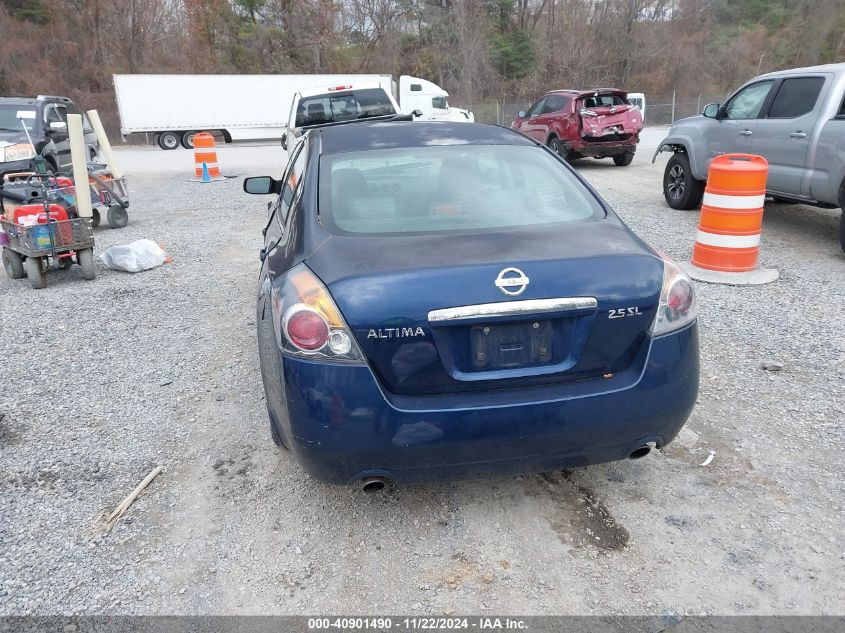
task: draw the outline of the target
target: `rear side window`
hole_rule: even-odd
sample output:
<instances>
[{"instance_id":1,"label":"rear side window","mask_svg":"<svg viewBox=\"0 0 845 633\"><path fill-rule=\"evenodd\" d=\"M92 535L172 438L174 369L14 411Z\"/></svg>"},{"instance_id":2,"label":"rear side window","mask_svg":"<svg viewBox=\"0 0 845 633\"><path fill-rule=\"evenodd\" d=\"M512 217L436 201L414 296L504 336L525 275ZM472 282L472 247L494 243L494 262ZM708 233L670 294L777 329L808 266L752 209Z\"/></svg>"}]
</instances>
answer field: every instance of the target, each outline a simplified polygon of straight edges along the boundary
<instances>
[{"instance_id":1,"label":"rear side window","mask_svg":"<svg viewBox=\"0 0 845 633\"><path fill-rule=\"evenodd\" d=\"M303 143L295 160L286 174L281 193L278 208L278 220L284 224L287 218L289 211L297 190L301 182L306 162L306 158L305 143Z\"/></svg>"},{"instance_id":2,"label":"rear side window","mask_svg":"<svg viewBox=\"0 0 845 633\"><path fill-rule=\"evenodd\" d=\"M801 77L785 79L780 86L769 111L768 118L794 118L811 112L814 108L824 83L824 77Z\"/></svg>"},{"instance_id":3,"label":"rear side window","mask_svg":"<svg viewBox=\"0 0 845 633\"><path fill-rule=\"evenodd\" d=\"M304 127L388 115L397 114L385 90L380 88L373 88L337 93L330 93L302 98L298 104L295 122L296 127Z\"/></svg>"},{"instance_id":4,"label":"rear side window","mask_svg":"<svg viewBox=\"0 0 845 633\"><path fill-rule=\"evenodd\" d=\"M836 117L845 117L845 98L844 96L838 112Z\"/></svg>"},{"instance_id":5,"label":"rear side window","mask_svg":"<svg viewBox=\"0 0 845 633\"><path fill-rule=\"evenodd\" d=\"M599 107L607 107L624 105L628 105L628 102L622 97L618 95L595 95L584 98L584 107L590 108Z\"/></svg>"},{"instance_id":6,"label":"rear side window","mask_svg":"<svg viewBox=\"0 0 845 633\"><path fill-rule=\"evenodd\" d=\"M76 104L72 102L68 102L66 105L68 113L73 114L78 114L82 116L83 127L83 131L87 133L93 131L92 127L86 113L82 112Z\"/></svg>"},{"instance_id":7,"label":"rear side window","mask_svg":"<svg viewBox=\"0 0 845 633\"><path fill-rule=\"evenodd\" d=\"M319 207L321 220L328 230L341 234L390 235L474 232L512 227L594 220L605 216L598 202L580 182L549 153L537 147L481 145L474 146L457 145L365 151L323 156L320 161Z\"/></svg>"}]
</instances>

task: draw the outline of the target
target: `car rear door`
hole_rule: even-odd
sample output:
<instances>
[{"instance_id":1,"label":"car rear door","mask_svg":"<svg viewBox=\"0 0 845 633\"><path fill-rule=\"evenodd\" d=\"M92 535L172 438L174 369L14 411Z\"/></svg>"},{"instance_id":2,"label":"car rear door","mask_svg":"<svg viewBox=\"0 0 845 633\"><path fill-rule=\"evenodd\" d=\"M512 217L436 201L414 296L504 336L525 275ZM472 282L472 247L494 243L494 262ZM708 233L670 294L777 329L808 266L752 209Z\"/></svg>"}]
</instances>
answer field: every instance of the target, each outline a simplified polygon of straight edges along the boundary
<instances>
[{"instance_id":1,"label":"car rear door","mask_svg":"<svg viewBox=\"0 0 845 633\"><path fill-rule=\"evenodd\" d=\"M819 96L832 81L833 75L828 73L803 76L789 76L779 82L765 117L757 121L752 138L751 152L765 157L769 163L767 189L772 192L780 192L795 195L810 195L810 181L804 179L807 156L811 139L819 121L819 114L824 102Z\"/></svg>"}]
</instances>

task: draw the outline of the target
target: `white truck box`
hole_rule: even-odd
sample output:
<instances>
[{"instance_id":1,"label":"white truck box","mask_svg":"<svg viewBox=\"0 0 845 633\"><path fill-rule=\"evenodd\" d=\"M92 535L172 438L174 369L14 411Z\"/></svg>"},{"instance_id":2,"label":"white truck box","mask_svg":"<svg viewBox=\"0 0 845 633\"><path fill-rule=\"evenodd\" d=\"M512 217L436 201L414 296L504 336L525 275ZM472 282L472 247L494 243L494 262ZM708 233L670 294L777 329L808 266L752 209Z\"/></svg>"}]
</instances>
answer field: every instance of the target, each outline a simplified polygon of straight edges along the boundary
<instances>
[{"instance_id":1,"label":"white truck box","mask_svg":"<svg viewBox=\"0 0 845 633\"><path fill-rule=\"evenodd\" d=\"M193 131L220 131L227 142L243 140L280 138L286 126L286 120L294 93L300 90L317 86L366 81L376 81L386 84L389 90L394 90L390 75L113 75L122 136L134 133L151 133L159 135L159 145L164 149L175 149L180 142L190 148Z\"/></svg>"}]
</instances>

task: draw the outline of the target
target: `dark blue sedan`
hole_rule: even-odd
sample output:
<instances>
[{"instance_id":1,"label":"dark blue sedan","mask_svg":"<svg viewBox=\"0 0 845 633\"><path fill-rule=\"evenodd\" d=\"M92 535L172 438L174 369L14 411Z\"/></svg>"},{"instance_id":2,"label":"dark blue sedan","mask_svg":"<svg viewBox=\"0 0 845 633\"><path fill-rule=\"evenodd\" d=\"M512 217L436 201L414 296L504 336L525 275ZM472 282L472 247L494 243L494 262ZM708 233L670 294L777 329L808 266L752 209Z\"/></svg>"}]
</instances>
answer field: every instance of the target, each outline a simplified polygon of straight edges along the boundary
<instances>
[{"instance_id":1,"label":"dark blue sedan","mask_svg":"<svg viewBox=\"0 0 845 633\"><path fill-rule=\"evenodd\" d=\"M282 179L246 178L247 193L277 193L266 228L257 305L260 360L273 440L290 449L304 469L318 479L378 490L389 481L403 483L544 471L643 456L673 440L695 404L699 378L697 311L691 282L677 266L638 239L591 188L556 155L521 134L499 127L467 123L377 122L331 126L311 131L299 142Z\"/></svg>"}]
</instances>

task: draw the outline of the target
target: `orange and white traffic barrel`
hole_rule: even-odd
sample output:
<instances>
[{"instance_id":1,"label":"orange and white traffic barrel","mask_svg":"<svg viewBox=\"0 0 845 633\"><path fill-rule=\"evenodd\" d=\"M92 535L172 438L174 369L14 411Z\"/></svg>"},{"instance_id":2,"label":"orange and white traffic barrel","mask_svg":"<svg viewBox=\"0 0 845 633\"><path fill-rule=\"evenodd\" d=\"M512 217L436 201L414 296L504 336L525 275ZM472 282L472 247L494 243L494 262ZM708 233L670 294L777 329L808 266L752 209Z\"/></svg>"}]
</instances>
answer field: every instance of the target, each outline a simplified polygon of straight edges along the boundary
<instances>
[{"instance_id":1,"label":"orange and white traffic barrel","mask_svg":"<svg viewBox=\"0 0 845 633\"><path fill-rule=\"evenodd\" d=\"M195 172L196 179L201 181L218 180L222 179L219 168L215 146L214 136L207 132L199 132L193 136L194 148Z\"/></svg>"},{"instance_id":2,"label":"orange and white traffic barrel","mask_svg":"<svg viewBox=\"0 0 845 633\"><path fill-rule=\"evenodd\" d=\"M768 166L766 159L760 156L741 154L728 154L716 157L710 164L692 260L692 264L702 268L725 272L744 272L754 270L758 261Z\"/></svg>"},{"instance_id":3,"label":"orange and white traffic barrel","mask_svg":"<svg viewBox=\"0 0 845 633\"><path fill-rule=\"evenodd\" d=\"M749 273L756 270L759 256L768 169L768 163L764 157L750 154L726 154L714 158L710 165L691 262L693 269L728 274L726 279L731 279L731 273ZM738 277L733 277L734 281L741 283Z\"/></svg>"}]
</instances>

